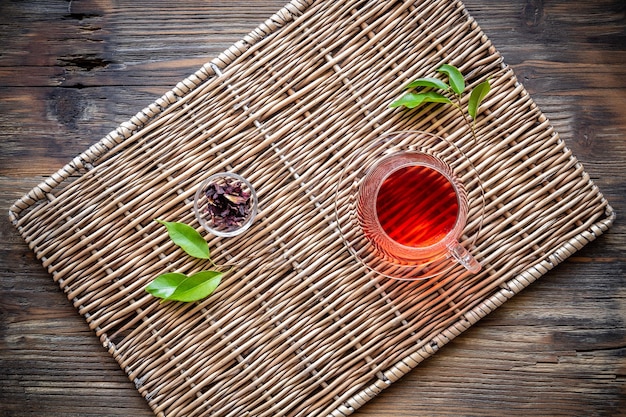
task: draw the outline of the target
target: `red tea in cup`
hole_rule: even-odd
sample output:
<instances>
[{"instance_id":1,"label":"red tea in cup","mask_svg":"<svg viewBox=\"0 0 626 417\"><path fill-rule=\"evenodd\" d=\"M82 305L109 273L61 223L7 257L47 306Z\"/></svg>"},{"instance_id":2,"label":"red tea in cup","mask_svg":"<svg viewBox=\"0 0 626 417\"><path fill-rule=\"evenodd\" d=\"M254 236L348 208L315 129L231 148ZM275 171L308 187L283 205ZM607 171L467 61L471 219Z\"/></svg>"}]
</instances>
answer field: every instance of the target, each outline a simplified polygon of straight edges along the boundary
<instances>
[{"instance_id":1,"label":"red tea in cup","mask_svg":"<svg viewBox=\"0 0 626 417\"><path fill-rule=\"evenodd\" d=\"M424 264L450 255L474 274L480 270L480 264L459 244L458 240L466 223L468 207L467 198L464 188L451 169L445 162L429 154L418 152L398 152L383 158L370 169L359 188L359 195L357 208L359 221L365 235L385 257L403 264L411 263Z\"/></svg>"},{"instance_id":2,"label":"red tea in cup","mask_svg":"<svg viewBox=\"0 0 626 417\"><path fill-rule=\"evenodd\" d=\"M435 169L426 166L416 165L410 165L398 169L390 174L381 184L376 197L376 214L382 228L390 238L399 243L411 247L423 247L432 245L442 240L454 227L458 214L458 202L457 195L452 185L445 176Z\"/></svg>"}]
</instances>

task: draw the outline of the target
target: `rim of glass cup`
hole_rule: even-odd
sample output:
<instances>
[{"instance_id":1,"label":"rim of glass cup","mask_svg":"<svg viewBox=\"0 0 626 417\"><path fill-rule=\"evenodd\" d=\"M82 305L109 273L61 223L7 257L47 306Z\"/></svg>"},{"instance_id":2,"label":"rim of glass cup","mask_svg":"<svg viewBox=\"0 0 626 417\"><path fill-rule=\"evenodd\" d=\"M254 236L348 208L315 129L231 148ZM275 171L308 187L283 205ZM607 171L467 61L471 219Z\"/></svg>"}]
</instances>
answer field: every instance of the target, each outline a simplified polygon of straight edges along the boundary
<instances>
[{"instance_id":1,"label":"rim of glass cup","mask_svg":"<svg viewBox=\"0 0 626 417\"><path fill-rule=\"evenodd\" d=\"M193 205L195 216L198 221L206 231L220 237L231 237L236 236L246 231L253 223L257 213L258 207L257 195L254 187L249 181L240 175L230 172L218 172L210 176L201 182L196 191ZM204 188L219 178L224 178L224 177L233 179L241 182L250 192L250 197L252 201L252 205L249 216L242 225L233 229L223 230L217 229L211 226L210 222L205 219L201 212L200 202L203 196Z\"/></svg>"},{"instance_id":2,"label":"rim of glass cup","mask_svg":"<svg viewBox=\"0 0 626 417\"><path fill-rule=\"evenodd\" d=\"M443 275L458 266L462 267L458 262L445 256L433 262L422 264L400 264L373 253L366 247L373 244L363 234L356 215L356 198L358 187L358 179L366 169L367 161L379 159L390 152L424 149L438 153L436 149L441 146L448 147L467 165L466 171L472 178L469 182L475 181L479 194L477 204L478 214L475 219L474 233L462 242L468 246L473 246L481 234L484 220L485 206L485 193L479 172L471 161L455 143L435 133L416 130L382 132L376 140L357 151L349 158L341 172L335 191L334 206L335 217L342 240L353 257L368 269L382 276L399 280L423 280ZM384 152L374 158L371 154ZM468 199L470 193L466 188ZM471 203L469 211L473 210ZM432 139L435 143L429 144ZM363 245L362 241L368 241ZM468 224L470 218L468 213Z\"/></svg>"},{"instance_id":3,"label":"rim of glass cup","mask_svg":"<svg viewBox=\"0 0 626 417\"><path fill-rule=\"evenodd\" d=\"M391 251L394 247L407 256L401 261L410 262L418 262L424 260L436 261L446 257L449 252L449 248L452 242L458 242L459 234L461 234L467 219L467 212L463 213L463 206L468 210L467 194L462 182L455 176L452 169L447 163L435 156L411 150L398 150L397 152L384 156L375 164L369 167L369 171L364 177L364 182L372 173L372 169L390 159L395 158L402 154L420 154L421 160L407 160L390 171L375 184L377 191L382 186L385 180L395 172L403 168L417 165L426 167L435 171L444 177L453 187L458 205L455 221L452 229L447 232L440 240L429 245L418 247L409 246L394 240L382 226L378 217L374 215L375 230L372 231L384 237ZM395 259L395 255L387 254L390 258ZM444 170L439 164L445 165L446 169ZM437 159L437 164L430 159ZM359 201L361 198L359 188ZM383 248L378 249L385 252Z\"/></svg>"}]
</instances>

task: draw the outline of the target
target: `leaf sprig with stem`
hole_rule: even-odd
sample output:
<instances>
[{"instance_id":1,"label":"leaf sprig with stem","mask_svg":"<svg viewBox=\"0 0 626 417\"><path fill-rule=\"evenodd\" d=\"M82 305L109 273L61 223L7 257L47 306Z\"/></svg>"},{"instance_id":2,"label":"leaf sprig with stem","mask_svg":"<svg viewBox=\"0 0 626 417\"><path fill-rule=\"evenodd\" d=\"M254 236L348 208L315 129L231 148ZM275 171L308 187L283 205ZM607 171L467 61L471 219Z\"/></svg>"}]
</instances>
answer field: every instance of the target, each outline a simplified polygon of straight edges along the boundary
<instances>
[{"instance_id":1,"label":"leaf sprig with stem","mask_svg":"<svg viewBox=\"0 0 626 417\"><path fill-rule=\"evenodd\" d=\"M197 301L206 297L213 293L220 283L223 276L223 272L212 270L196 272L190 276L177 272L164 273L155 278L144 290L151 294L166 301L175 301L188 302ZM154 220L166 227L170 239L185 252L193 258L209 260L213 266L216 266L211 259L208 244L204 238L193 228L183 223Z\"/></svg>"},{"instance_id":2,"label":"leaf sprig with stem","mask_svg":"<svg viewBox=\"0 0 626 417\"><path fill-rule=\"evenodd\" d=\"M455 107L460 113L465 123L470 129L473 137L476 138L475 123L479 108L483 100L490 91L491 87L489 79L480 83L471 91L468 103L467 114L463 111L462 104L462 97L466 87L465 79L459 69L452 65L448 64L443 64L436 71L442 73L448 76L449 84L435 77L429 77L416 79L404 87L408 91L401 97L390 104L392 108L403 106L412 109L426 103L438 103L449 104ZM426 91L420 90L424 88L430 89Z\"/></svg>"}]
</instances>

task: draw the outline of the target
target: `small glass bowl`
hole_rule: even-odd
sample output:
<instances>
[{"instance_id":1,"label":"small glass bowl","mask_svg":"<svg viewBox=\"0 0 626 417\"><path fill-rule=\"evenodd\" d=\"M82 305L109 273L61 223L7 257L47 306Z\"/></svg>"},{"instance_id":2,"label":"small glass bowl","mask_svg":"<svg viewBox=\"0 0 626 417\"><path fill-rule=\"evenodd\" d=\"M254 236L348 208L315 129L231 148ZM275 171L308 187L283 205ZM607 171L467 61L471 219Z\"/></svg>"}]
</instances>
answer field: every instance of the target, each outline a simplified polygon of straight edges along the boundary
<instances>
[{"instance_id":1,"label":"small glass bowl","mask_svg":"<svg viewBox=\"0 0 626 417\"><path fill-rule=\"evenodd\" d=\"M229 172L221 172L212 175L202 182L196 192L194 200L194 210L196 218L199 222L208 232L220 237L230 237L238 235L247 230L253 222L258 209L258 203L256 193L254 188L249 181L239 175ZM206 194L207 189L215 184L223 186L230 185L240 186L243 193L249 194L248 204L246 205L247 211L245 217L237 218L230 216L231 220L237 220L231 224L226 224L224 218L219 216L212 216L208 208L209 200Z\"/></svg>"}]
</instances>

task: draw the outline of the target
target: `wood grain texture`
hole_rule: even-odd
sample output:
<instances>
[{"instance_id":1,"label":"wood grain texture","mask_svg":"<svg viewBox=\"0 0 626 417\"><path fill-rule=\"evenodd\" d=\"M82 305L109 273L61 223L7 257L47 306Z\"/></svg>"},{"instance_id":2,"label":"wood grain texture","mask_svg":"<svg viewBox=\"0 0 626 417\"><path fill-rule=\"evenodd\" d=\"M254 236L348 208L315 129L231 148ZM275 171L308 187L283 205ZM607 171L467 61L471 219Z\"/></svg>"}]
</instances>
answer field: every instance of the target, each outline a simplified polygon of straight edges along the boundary
<instances>
[{"instance_id":1,"label":"wood grain texture","mask_svg":"<svg viewBox=\"0 0 626 417\"><path fill-rule=\"evenodd\" d=\"M620 216L626 206L626 6L619 0L581 1L465 0L467 8L505 58L617 212L619 218L611 230L492 313L357 412L356 416L481 415L552 415L609 416L626 415L626 324L625 229ZM74 157L257 26L283 5L285 1L74 1L32 1L0 2L0 204L5 213L15 200ZM152 412L115 361L111 358L8 221L1 216L0 229L0 415L95 416L152 416Z\"/></svg>"}]
</instances>

